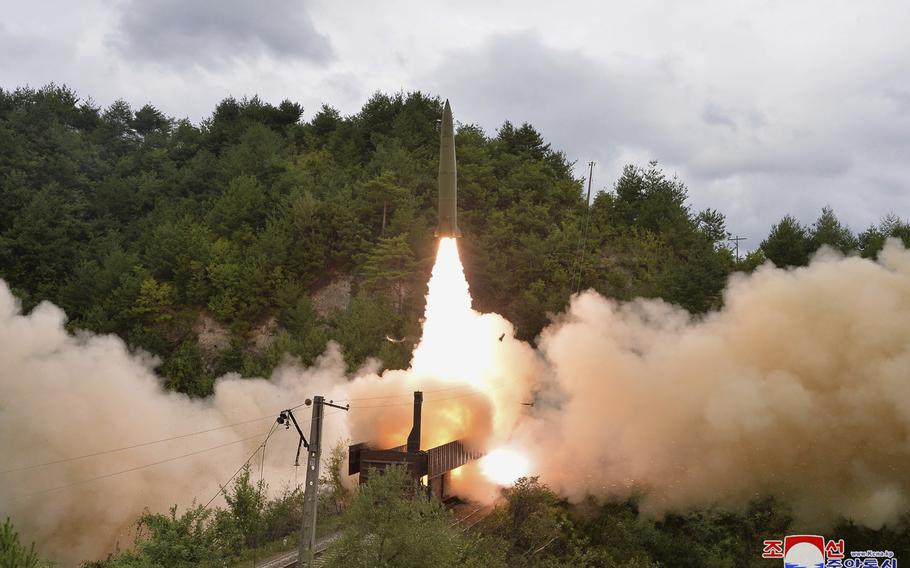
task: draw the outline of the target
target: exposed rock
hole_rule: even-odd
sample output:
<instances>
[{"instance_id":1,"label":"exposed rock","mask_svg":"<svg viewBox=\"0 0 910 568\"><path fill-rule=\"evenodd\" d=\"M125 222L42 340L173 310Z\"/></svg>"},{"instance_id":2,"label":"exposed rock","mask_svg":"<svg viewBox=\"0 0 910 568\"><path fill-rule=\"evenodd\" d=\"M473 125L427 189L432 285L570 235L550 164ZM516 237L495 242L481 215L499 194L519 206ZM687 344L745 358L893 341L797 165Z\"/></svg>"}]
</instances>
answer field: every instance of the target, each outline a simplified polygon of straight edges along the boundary
<instances>
[{"instance_id":1,"label":"exposed rock","mask_svg":"<svg viewBox=\"0 0 910 568\"><path fill-rule=\"evenodd\" d=\"M312 301L314 308L318 315L322 318L326 317L336 310L342 310L347 308L351 299L352 279L348 276L338 276L326 285L315 292L312 296Z\"/></svg>"},{"instance_id":2,"label":"exposed rock","mask_svg":"<svg viewBox=\"0 0 910 568\"><path fill-rule=\"evenodd\" d=\"M273 342L278 330L278 323L275 317L271 316L262 323L251 330L251 337L254 345L257 350L262 350L266 348Z\"/></svg>"},{"instance_id":3,"label":"exposed rock","mask_svg":"<svg viewBox=\"0 0 910 568\"><path fill-rule=\"evenodd\" d=\"M207 355L210 356L229 347L231 342L229 329L215 320L207 314L203 312L198 316L193 329L197 336L200 349Z\"/></svg>"}]
</instances>

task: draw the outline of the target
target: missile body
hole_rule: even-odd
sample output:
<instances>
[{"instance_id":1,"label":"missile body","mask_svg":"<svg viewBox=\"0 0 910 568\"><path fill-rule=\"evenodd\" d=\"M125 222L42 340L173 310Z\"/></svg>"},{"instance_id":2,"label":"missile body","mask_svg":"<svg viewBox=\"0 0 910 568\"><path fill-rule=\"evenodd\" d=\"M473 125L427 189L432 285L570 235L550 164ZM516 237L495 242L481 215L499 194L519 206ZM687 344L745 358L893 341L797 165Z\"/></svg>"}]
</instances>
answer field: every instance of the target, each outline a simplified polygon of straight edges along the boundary
<instances>
[{"instance_id":1,"label":"missile body","mask_svg":"<svg viewBox=\"0 0 910 568\"><path fill-rule=\"evenodd\" d=\"M438 179L438 225L435 233L436 237L460 237L461 233L457 225L457 196L456 163L453 118L450 104L447 99L444 108L440 131L440 155Z\"/></svg>"}]
</instances>

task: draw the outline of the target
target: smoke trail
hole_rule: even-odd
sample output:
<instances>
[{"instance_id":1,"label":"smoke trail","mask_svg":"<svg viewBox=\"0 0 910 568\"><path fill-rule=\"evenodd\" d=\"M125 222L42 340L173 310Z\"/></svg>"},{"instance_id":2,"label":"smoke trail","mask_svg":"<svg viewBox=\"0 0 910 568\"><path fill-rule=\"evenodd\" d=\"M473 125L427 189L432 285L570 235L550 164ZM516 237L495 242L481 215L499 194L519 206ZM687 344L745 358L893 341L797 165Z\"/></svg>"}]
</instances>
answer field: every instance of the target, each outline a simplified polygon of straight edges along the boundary
<instances>
[{"instance_id":1,"label":"smoke trail","mask_svg":"<svg viewBox=\"0 0 910 568\"><path fill-rule=\"evenodd\" d=\"M588 494L623 497L644 490L644 508L656 513L713 503L737 507L755 496L773 494L791 503L802 522L822 524L842 515L875 528L908 510L910 475L910 253L892 241L877 262L822 252L809 267L786 271L766 265L750 276L734 276L725 292L725 308L700 320L662 301L640 300L622 306L588 291L575 298L568 311L544 331L539 345L552 373L534 419L521 425L524 449L534 455L543 479L572 499Z\"/></svg>"}]
</instances>

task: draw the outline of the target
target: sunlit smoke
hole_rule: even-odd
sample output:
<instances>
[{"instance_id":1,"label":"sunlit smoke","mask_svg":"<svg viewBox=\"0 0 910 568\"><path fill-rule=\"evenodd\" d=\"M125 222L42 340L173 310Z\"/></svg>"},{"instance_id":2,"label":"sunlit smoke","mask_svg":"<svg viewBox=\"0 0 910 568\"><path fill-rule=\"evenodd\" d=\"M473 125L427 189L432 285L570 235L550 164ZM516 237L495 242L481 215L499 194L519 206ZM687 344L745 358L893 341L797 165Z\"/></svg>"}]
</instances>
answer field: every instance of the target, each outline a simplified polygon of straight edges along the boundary
<instances>
[{"instance_id":1,"label":"sunlit smoke","mask_svg":"<svg viewBox=\"0 0 910 568\"><path fill-rule=\"evenodd\" d=\"M164 390L154 371L155 359L143 353L132 353L117 336L70 335L64 326L65 316L59 308L44 302L25 315L4 282L0 280L0 456L0 518L11 517L27 541L36 540L43 555L68 566L100 557L133 541L132 527L144 508L162 513L176 503L181 509L217 496L219 487L262 441L279 411L316 394L339 398L344 395L345 367L339 348L332 343L314 366L306 370L289 363L276 369L270 380L241 378L233 374L218 379L213 396L203 400ZM275 491L294 479L293 459L297 438L281 429L270 438L262 475ZM334 414L325 418L324 436L328 441L346 437L346 423Z\"/></svg>"},{"instance_id":2,"label":"sunlit smoke","mask_svg":"<svg viewBox=\"0 0 910 568\"><path fill-rule=\"evenodd\" d=\"M481 458L480 467L483 474L498 485L507 486L514 484L519 478L527 476L530 470L530 465L528 459L523 453L510 448L497 448Z\"/></svg>"},{"instance_id":3,"label":"sunlit smoke","mask_svg":"<svg viewBox=\"0 0 910 568\"><path fill-rule=\"evenodd\" d=\"M641 494L640 510L654 515L708 504L739 508L758 496L772 495L791 506L803 527L818 530L841 516L874 528L897 520L910 506L910 252L893 240L874 261L823 249L807 267L784 271L766 263L752 274L735 274L724 293L724 308L699 318L660 300L612 301L590 291L575 297L568 310L542 332L538 350L546 357L550 376L534 405L535 418L521 424L515 443L533 456L536 474L560 494L576 500L592 494L616 499Z\"/></svg>"}]
</instances>

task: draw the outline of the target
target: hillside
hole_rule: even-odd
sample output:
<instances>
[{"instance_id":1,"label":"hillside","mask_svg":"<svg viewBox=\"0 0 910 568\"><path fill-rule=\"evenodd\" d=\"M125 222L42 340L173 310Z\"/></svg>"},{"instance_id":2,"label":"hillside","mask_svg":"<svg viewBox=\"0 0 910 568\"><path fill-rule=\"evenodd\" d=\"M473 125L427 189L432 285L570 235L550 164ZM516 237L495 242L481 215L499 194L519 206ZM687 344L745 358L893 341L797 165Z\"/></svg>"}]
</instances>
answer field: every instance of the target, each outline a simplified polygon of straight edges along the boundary
<instances>
[{"instance_id":1,"label":"hillside","mask_svg":"<svg viewBox=\"0 0 910 568\"><path fill-rule=\"evenodd\" d=\"M306 122L301 106L286 100L276 107L257 98L222 101L200 125L167 117L150 105L134 110L122 101L102 109L68 89L53 86L0 92L0 274L28 310L47 299L66 310L69 330L117 334L133 349L155 353L166 388L198 397L210 395L216 378L228 372L265 377L288 354L310 365L331 340L340 344L349 368L378 357L386 368L406 368L420 329L428 277L435 252L436 180L440 99L419 93L374 95L356 115L345 117L325 105ZM808 227L788 215L772 226L759 248L738 260L730 246L722 212L690 210L686 185L654 164L629 165L586 208L583 181L574 177L573 164L530 125L505 123L492 135L473 125L461 125L457 134L461 254L477 310L500 313L517 326L518 338L532 341L577 290L592 288L609 299L660 298L685 308L695 319L722 306L727 278L736 271L752 271L767 260L781 267L802 266L823 246L875 258L889 236L910 244L910 226L893 213L857 235L828 208ZM639 499L572 502L531 477L516 484L474 534L455 529L439 504L397 503L403 494L385 488L404 525L362 526L375 504L356 501L344 518L349 530L333 554L337 565L362 547L363 535L383 530L400 537L432 519L433 538L402 544L420 565L423 545L443 556L493 565L694 566L758 565L760 542L795 527L788 504L760 493L737 511L704 505L657 519L639 513ZM205 559L218 565L293 534L299 524L299 492L264 497L247 470L234 485L227 509L175 508L170 516L147 512L137 522L150 531L137 541L136 557L161 558L157 565L173 565L170 543L194 550L193 566ZM840 518L836 533L857 542L903 551L908 529L905 514L897 524L872 529ZM125 552L97 565L132 565L134 552ZM343 453L333 456L332 472L342 463ZM256 493L252 510L240 505Z\"/></svg>"},{"instance_id":2,"label":"hillside","mask_svg":"<svg viewBox=\"0 0 910 568\"><path fill-rule=\"evenodd\" d=\"M276 107L258 99L221 101L210 118L197 125L164 116L150 104L135 110L122 101L101 110L69 89L52 85L38 90L0 91L0 272L27 307L48 299L66 309L71 328L118 334L131 344L162 357L161 370L171 388L196 395L208 394L214 377L232 370L248 375L266 374L286 352L310 362L332 338L340 343L352 367L375 355L392 367L405 366L410 346L387 343L385 336L416 336L434 238L438 99L419 93L373 96L355 116L343 117L326 105L305 123L301 106L286 100ZM591 286L614 297L661 296L699 312L713 306L732 263L730 252L717 246L723 233L722 216L694 216L685 206L685 187L653 167L626 170L612 194L600 194L594 204L585 240L582 187L565 156L551 148L532 126L504 124L493 137L470 125L461 125L457 137L463 253L478 309L502 313L517 325L522 337L532 338L578 286ZM589 250L580 266L580 242Z\"/></svg>"}]
</instances>

